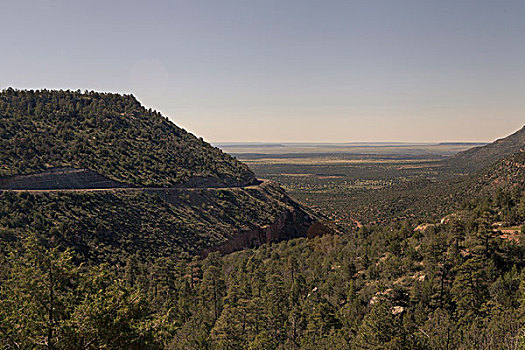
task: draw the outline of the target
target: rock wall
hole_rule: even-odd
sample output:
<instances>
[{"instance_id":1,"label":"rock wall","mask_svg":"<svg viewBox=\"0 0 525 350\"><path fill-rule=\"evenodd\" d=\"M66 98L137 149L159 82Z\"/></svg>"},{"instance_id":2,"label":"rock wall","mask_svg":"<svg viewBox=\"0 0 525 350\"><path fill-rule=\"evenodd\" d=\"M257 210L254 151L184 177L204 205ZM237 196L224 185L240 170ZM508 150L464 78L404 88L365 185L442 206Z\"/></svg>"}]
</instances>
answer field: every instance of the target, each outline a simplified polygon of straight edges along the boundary
<instances>
[{"instance_id":1,"label":"rock wall","mask_svg":"<svg viewBox=\"0 0 525 350\"><path fill-rule=\"evenodd\" d=\"M315 215L289 197L283 189L273 182L266 181L258 185L242 188L216 189L185 189L175 188L158 190L150 189L146 191L157 195L167 202L175 206L198 208L214 208L207 214L216 217L221 217L220 210L221 193L242 193L248 196L254 196L263 202L275 208L280 208L274 212L270 220L263 220L243 215L239 216L246 218L245 221L238 221L233 225L224 221L226 229L222 241L211 247L204 248L201 252L202 257L213 251L218 251L226 254L247 248L252 248L267 243L302 237L310 238L332 232L332 230L323 225ZM236 212L245 214L251 210L242 202L238 202ZM204 214L201 219L206 220Z\"/></svg>"},{"instance_id":2,"label":"rock wall","mask_svg":"<svg viewBox=\"0 0 525 350\"><path fill-rule=\"evenodd\" d=\"M16 175L4 177L0 177L0 190L50 190L73 189L99 189L122 188L132 188L136 186L116 181L111 179L91 170L65 167L66 168L54 168L38 173L23 175ZM241 187L235 178L226 177L219 179L211 177L209 178L196 176L189 179L188 181L175 185L174 188L214 188ZM259 184L261 182L256 179L248 178L244 181L246 186Z\"/></svg>"},{"instance_id":3,"label":"rock wall","mask_svg":"<svg viewBox=\"0 0 525 350\"><path fill-rule=\"evenodd\" d=\"M0 178L0 190L49 190L72 189L101 189L118 188L133 187L127 184L115 181L88 169L64 168L53 168L40 173L24 175L17 175Z\"/></svg>"},{"instance_id":4,"label":"rock wall","mask_svg":"<svg viewBox=\"0 0 525 350\"><path fill-rule=\"evenodd\" d=\"M201 256L205 256L213 251L218 251L225 254L240 250L247 248L253 248L266 243L277 242L293 238L306 237L309 229L315 221L309 216L297 211L284 211L277 217L275 222L269 225L261 226L257 226L250 230L239 232L222 244L211 248L206 249L201 252Z\"/></svg>"}]
</instances>

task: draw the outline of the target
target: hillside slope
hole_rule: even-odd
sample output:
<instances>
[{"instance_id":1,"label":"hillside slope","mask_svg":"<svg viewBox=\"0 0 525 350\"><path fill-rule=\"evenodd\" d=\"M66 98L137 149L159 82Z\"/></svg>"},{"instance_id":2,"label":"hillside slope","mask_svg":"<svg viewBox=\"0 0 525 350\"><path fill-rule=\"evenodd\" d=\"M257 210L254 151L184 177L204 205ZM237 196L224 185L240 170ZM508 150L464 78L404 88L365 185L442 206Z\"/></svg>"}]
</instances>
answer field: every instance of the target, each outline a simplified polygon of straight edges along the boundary
<instances>
[{"instance_id":1,"label":"hillside slope","mask_svg":"<svg viewBox=\"0 0 525 350\"><path fill-rule=\"evenodd\" d=\"M468 172L478 170L490 165L509 155L514 154L525 148L525 126L523 128L504 138L495 141L485 146L475 147L457 154L448 161L448 165L457 169Z\"/></svg>"},{"instance_id":2,"label":"hillside slope","mask_svg":"<svg viewBox=\"0 0 525 350\"><path fill-rule=\"evenodd\" d=\"M226 253L245 248L292 238L318 235L320 231L311 226L317 221L310 212L289 198L276 183L266 182L258 185L241 188L194 189L128 189L93 191L57 191L35 192L21 191L17 192L7 191L0 195L0 240L17 240L24 237L28 230L35 230L46 240L74 250L82 261L104 261L118 264L123 262L127 257L137 255L141 261L163 257L179 258L194 255L203 255L216 250Z\"/></svg>"},{"instance_id":3,"label":"hillside slope","mask_svg":"<svg viewBox=\"0 0 525 350\"><path fill-rule=\"evenodd\" d=\"M484 169L473 176L470 181L465 181L464 187L470 190L469 196L489 195L499 190L510 191L517 189L523 189L525 182L525 152L518 152L518 153L507 156L497 162L491 166Z\"/></svg>"},{"instance_id":4,"label":"hillside slope","mask_svg":"<svg viewBox=\"0 0 525 350\"><path fill-rule=\"evenodd\" d=\"M364 196L359 197L349 212L362 223L389 223L393 221L402 221L406 219L423 220L437 220L454 211L466 202L484 196L492 196L499 191L516 191L523 190L525 185L525 152L520 152L509 155L490 165L478 170L465 170L466 174L442 178L435 181L421 180L404 183L387 189L371 190Z\"/></svg>"},{"instance_id":5,"label":"hillside slope","mask_svg":"<svg viewBox=\"0 0 525 350\"><path fill-rule=\"evenodd\" d=\"M181 186L223 187L248 185L254 183L255 177L246 165L175 125L159 113L145 108L131 95L122 95L106 93L38 90L22 91L7 89L0 94L0 176L35 173L52 168L68 167L91 170L118 182L145 187L166 187Z\"/></svg>"}]
</instances>

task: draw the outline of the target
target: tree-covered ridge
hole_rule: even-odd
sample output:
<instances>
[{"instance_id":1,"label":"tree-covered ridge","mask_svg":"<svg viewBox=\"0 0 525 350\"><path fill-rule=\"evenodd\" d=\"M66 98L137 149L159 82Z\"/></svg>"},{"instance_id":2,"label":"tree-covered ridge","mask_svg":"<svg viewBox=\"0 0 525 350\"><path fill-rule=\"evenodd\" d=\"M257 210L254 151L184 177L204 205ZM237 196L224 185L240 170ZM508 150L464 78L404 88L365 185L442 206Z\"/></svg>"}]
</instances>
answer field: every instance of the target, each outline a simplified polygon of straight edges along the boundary
<instances>
[{"instance_id":1,"label":"tree-covered ridge","mask_svg":"<svg viewBox=\"0 0 525 350\"><path fill-rule=\"evenodd\" d=\"M135 185L150 187L170 187L186 183L210 186L236 186L250 184L256 179L247 166L170 122L159 113L143 107L133 96L96 92L33 90L27 91L8 88L0 93L0 176L32 173L55 167L88 168L115 180Z\"/></svg>"}]
</instances>

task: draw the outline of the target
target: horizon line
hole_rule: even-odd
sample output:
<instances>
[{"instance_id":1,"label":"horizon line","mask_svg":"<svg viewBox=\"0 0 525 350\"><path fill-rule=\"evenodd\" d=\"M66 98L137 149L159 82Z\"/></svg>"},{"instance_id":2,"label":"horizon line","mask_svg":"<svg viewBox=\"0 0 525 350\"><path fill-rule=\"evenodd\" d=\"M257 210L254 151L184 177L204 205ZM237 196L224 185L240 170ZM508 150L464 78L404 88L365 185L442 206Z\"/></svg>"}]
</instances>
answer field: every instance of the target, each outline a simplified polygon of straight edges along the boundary
<instances>
[{"instance_id":1,"label":"horizon line","mask_svg":"<svg viewBox=\"0 0 525 350\"><path fill-rule=\"evenodd\" d=\"M263 145L294 144L306 144L304 145L313 144L325 144L329 145L340 144L356 145L363 144L388 144L411 145L428 145L451 144L487 144L494 141L427 141L423 142L415 141L206 141L213 145L229 145L227 144L238 145L242 144L251 145Z\"/></svg>"}]
</instances>

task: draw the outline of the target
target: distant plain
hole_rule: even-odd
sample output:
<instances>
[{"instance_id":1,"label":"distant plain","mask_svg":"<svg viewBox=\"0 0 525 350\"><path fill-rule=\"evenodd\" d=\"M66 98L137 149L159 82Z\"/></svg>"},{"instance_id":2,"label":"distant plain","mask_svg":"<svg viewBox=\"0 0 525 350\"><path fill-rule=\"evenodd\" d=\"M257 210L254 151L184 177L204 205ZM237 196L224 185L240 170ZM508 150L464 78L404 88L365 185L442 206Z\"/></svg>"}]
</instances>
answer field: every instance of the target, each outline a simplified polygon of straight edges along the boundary
<instances>
[{"instance_id":1,"label":"distant plain","mask_svg":"<svg viewBox=\"0 0 525 350\"><path fill-rule=\"evenodd\" d=\"M344 229L352 229L369 219L368 209L375 200L379 200L390 192L399 192L409 182L421 182L436 181L442 174L443 160L469 148L485 145L481 143L454 142L448 143L385 143L234 143L214 144L224 151L233 155L250 166L259 178L267 179L280 183L294 198L325 215L339 224Z\"/></svg>"}]
</instances>

